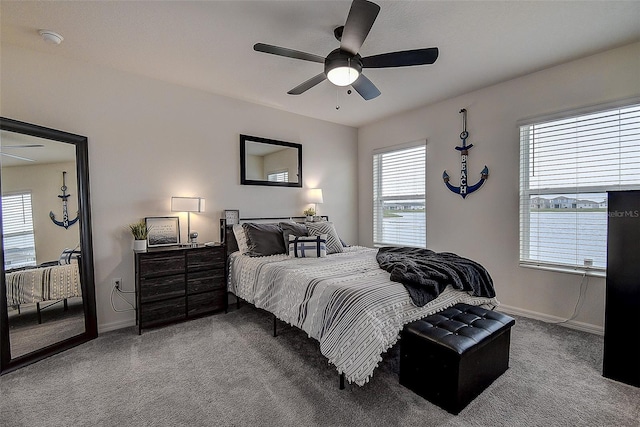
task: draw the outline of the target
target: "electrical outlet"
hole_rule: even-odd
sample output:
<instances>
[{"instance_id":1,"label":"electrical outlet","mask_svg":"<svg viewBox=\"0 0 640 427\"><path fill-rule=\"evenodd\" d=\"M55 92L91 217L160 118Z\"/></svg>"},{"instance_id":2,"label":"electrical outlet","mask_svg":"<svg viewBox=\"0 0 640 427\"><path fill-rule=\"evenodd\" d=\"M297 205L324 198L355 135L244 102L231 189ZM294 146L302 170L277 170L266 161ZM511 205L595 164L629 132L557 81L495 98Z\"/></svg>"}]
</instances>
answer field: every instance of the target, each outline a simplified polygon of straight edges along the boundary
<instances>
[{"instance_id":1,"label":"electrical outlet","mask_svg":"<svg viewBox=\"0 0 640 427\"><path fill-rule=\"evenodd\" d=\"M112 280L112 284L116 289L120 290L120 288L122 285L122 279L120 278L113 278Z\"/></svg>"}]
</instances>

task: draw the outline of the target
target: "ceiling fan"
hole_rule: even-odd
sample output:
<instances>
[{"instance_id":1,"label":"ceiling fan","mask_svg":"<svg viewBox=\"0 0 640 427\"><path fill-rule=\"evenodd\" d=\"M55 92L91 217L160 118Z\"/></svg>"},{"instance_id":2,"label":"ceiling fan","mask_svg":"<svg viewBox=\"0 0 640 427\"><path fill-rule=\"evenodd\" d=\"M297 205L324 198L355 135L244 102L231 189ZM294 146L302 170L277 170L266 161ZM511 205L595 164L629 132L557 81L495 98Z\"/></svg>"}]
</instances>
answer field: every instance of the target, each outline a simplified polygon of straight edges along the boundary
<instances>
[{"instance_id":1,"label":"ceiling fan","mask_svg":"<svg viewBox=\"0 0 640 427\"><path fill-rule=\"evenodd\" d=\"M7 149L12 149L33 148L40 148L45 146L41 144L27 144L25 145L9 145L1 146L2 150ZM30 162L34 162L36 160L25 157L0 151L0 155L6 156L15 159Z\"/></svg>"},{"instance_id":2,"label":"ceiling fan","mask_svg":"<svg viewBox=\"0 0 640 427\"><path fill-rule=\"evenodd\" d=\"M351 86L367 101L380 95L379 89L366 77L362 73L362 68L386 68L433 64L438 57L438 47L393 52L365 57L361 57L358 52L371 29L380 10L380 6L367 0L353 0L345 25L338 27L334 30L334 35L340 43L340 47L329 53L326 58L317 55L281 47L260 43L254 45L255 51L308 61L324 63L324 71L299 85L286 93L293 95L299 95L327 79L337 86Z\"/></svg>"}]
</instances>

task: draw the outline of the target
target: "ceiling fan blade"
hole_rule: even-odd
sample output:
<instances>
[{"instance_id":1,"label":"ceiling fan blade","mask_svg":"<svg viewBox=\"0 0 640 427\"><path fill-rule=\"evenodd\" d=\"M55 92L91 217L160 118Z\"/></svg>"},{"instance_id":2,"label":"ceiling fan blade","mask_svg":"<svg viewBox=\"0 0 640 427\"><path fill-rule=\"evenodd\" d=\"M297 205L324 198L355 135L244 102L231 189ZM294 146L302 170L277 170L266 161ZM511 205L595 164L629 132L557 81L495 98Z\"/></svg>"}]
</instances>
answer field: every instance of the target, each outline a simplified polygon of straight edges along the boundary
<instances>
[{"instance_id":1,"label":"ceiling fan blade","mask_svg":"<svg viewBox=\"0 0 640 427\"><path fill-rule=\"evenodd\" d=\"M31 162L35 162L35 160L28 158L10 154L2 152L0 154L8 157L24 161Z\"/></svg>"},{"instance_id":2,"label":"ceiling fan blade","mask_svg":"<svg viewBox=\"0 0 640 427\"><path fill-rule=\"evenodd\" d=\"M341 49L354 55L357 54L370 31L380 10L380 6L367 0L354 0L351 6L342 34L340 47Z\"/></svg>"},{"instance_id":3,"label":"ceiling fan blade","mask_svg":"<svg viewBox=\"0 0 640 427\"><path fill-rule=\"evenodd\" d=\"M285 48L261 43L257 43L253 46L255 51L267 53L281 56L291 58L315 62L324 63L325 58L318 55L308 53Z\"/></svg>"},{"instance_id":4,"label":"ceiling fan blade","mask_svg":"<svg viewBox=\"0 0 640 427\"><path fill-rule=\"evenodd\" d=\"M352 87L366 100L372 99L380 95L381 93L377 87L366 77L362 73L359 77L353 84L352 82Z\"/></svg>"},{"instance_id":5,"label":"ceiling fan blade","mask_svg":"<svg viewBox=\"0 0 640 427\"><path fill-rule=\"evenodd\" d=\"M297 95L301 94L320 83L327 78L324 72L313 77L294 88L287 92L288 94L293 95Z\"/></svg>"},{"instance_id":6,"label":"ceiling fan blade","mask_svg":"<svg viewBox=\"0 0 640 427\"><path fill-rule=\"evenodd\" d=\"M370 56L362 58L363 68L382 68L399 67L419 65L432 64L437 60L439 52L438 48L435 47L431 48L419 49L394 52Z\"/></svg>"}]
</instances>

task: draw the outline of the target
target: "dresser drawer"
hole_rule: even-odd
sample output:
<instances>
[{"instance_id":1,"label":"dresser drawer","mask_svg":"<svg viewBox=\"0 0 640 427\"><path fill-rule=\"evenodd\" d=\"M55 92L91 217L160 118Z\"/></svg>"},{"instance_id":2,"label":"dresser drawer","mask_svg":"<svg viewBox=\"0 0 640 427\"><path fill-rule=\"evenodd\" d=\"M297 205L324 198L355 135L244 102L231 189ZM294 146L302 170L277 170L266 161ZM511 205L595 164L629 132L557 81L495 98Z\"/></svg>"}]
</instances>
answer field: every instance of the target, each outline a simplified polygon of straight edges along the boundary
<instances>
[{"instance_id":1,"label":"dresser drawer","mask_svg":"<svg viewBox=\"0 0 640 427\"><path fill-rule=\"evenodd\" d=\"M216 291L203 293L195 295L189 295L187 298L188 316L193 316L197 315L225 309L226 307L225 301L226 297L226 290L218 290Z\"/></svg>"},{"instance_id":2,"label":"dresser drawer","mask_svg":"<svg viewBox=\"0 0 640 427\"><path fill-rule=\"evenodd\" d=\"M186 313L185 298L181 297L149 303L145 303L140 306L140 327L144 328L174 321L182 320L186 318Z\"/></svg>"},{"instance_id":3,"label":"dresser drawer","mask_svg":"<svg viewBox=\"0 0 640 427\"><path fill-rule=\"evenodd\" d=\"M174 297L183 296L185 295L185 273L167 276L147 278L140 279L140 295L141 303Z\"/></svg>"},{"instance_id":4,"label":"dresser drawer","mask_svg":"<svg viewBox=\"0 0 640 427\"><path fill-rule=\"evenodd\" d=\"M187 293L189 294L215 290L226 290L225 281L225 275L224 270L220 269L215 270L201 271L187 274Z\"/></svg>"},{"instance_id":5,"label":"dresser drawer","mask_svg":"<svg viewBox=\"0 0 640 427\"><path fill-rule=\"evenodd\" d=\"M208 247L187 252L187 268L189 272L213 269L224 269L225 265L224 247Z\"/></svg>"},{"instance_id":6,"label":"dresser drawer","mask_svg":"<svg viewBox=\"0 0 640 427\"><path fill-rule=\"evenodd\" d=\"M139 271L138 272L141 278L168 275L178 273L183 273L185 270L185 257L183 252L178 252L174 254L161 253L148 253L140 255L139 266L138 265Z\"/></svg>"}]
</instances>

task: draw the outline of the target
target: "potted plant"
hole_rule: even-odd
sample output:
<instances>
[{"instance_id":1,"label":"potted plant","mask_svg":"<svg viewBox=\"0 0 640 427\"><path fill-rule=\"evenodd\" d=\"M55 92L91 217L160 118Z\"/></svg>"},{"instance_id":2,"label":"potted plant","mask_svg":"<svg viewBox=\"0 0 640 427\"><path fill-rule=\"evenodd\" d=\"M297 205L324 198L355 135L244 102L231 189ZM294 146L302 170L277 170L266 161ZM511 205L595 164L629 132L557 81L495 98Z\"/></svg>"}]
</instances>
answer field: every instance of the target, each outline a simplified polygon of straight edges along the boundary
<instances>
[{"instance_id":1,"label":"potted plant","mask_svg":"<svg viewBox=\"0 0 640 427\"><path fill-rule=\"evenodd\" d=\"M303 213L306 217L306 220L311 222L312 220L313 222L313 218L316 213L315 209L312 207L309 208L303 211Z\"/></svg>"},{"instance_id":2,"label":"potted plant","mask_svg":"<svg viewBox=\"0 0 640 427\"><path fill-rule=\"evenodd\" d=\"M150 228L146 224L143 220L136 223L129 224L129 228L134 238L133 251L145 251L147 247L147 239Z\"/></svg>"}]
</instances>

